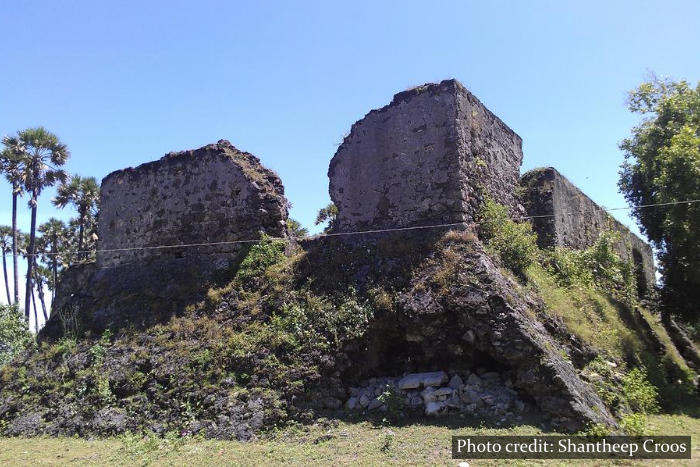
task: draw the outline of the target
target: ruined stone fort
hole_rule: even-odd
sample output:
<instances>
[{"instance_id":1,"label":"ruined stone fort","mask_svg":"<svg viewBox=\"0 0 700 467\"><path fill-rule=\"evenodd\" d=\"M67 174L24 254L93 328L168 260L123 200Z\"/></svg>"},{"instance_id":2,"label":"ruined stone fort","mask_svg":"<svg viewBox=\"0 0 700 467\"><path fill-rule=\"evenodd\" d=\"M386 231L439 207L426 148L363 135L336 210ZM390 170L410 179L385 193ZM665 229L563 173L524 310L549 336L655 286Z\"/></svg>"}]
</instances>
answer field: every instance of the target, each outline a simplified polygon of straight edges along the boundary
<instances>
[{"instance_id":1,"label":"ruined stone fort","mask_svg":"<svg viewBox=\"0 0 700 467\"><path fill-rule=\"evenodd\" d=\"M613 229L623 234L617 249L624 260L632 257L640 272L642 291L654 283L653 259L650 247L613 218L553 168L537 169L519 176L523 155L521 138L455 79L429 84L396 94L388 105L372 111L354 125L331 160L328 172L331 199L338 208L336 231L344 232L472 222L485 195L509 207L516 216L536 216L532 221L541 247L564 246L577 249L590 247L604 229ZM224 267L240 246L232 242L259 238L262 233L279 238L286 238L287 203L279 176L262 166L259 159L224 140L198 149L167 154L160 160L113 172L102 180L97 269L187 258L188 263L204 260L214 269ZM515 195L519 187L525 190L522 198ZM193 251L179 245L194 245Z\"/></svg>"},{"instance_id":2,"label":"ruined stone fort","mask_svg":"<svg viewBox=\"0 0 700 467\"><path fill-rule=\"evenodd\" d=\"M605 229L621 232L617 253L634 262L639 293L645 294L655 284L652 249L553 168L536 169L521 176L522 139L455 79L434 84L428 84L396 94L388 105L370 112L354 124L330 162L328 172L330 197L339 210L334 225L336 233L458 224L469 227L487 196L506 206L514 217L530 217L541 247L563 246L580 249L591 246ZM254 157L223 140L199 149L168 154L160 160L115 172L102 179L97 262L68 269L56 295L55 308L76 310L87 328L103 329L116 323L147 324L162 303L171 309L186 305L188 295L202 293L220 272L236 268L248 243L264 236L289 239L286 223L288 205L281 180ZM572 430L589 421L615 424L603 403L555 349L551 327L538 321L527 311L535 306L529 297L520 295L487 256L477 252L469 265L482 287L466 282L455 303L447 307L424 295L405 300L408 315L422 318L387 325L400 347L456 359L483 355L515 370L515 382L542 408ZM44 333L60 334L59 319L52 316ZM400 351L378 342L386 356ZM324 239L310 239L301 246L308 249ZM403 382L409 390L421 383ZM363 397L356 391L355 404ZM440 385L447 379L439 375Z\"/></svg>"}]
</instances>

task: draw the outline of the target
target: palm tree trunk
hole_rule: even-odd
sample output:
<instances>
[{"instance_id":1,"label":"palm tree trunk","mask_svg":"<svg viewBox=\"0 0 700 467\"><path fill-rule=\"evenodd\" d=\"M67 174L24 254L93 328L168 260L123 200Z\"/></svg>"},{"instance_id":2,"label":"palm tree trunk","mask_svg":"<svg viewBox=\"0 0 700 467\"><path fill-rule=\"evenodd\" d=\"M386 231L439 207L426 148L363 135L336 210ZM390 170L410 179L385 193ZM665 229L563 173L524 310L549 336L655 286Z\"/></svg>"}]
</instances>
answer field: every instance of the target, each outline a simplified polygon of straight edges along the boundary
<instances>
[{"instance_id":1,"label":"palm tree trunk","mask_svg":"<svg viewBox=\"0 0 700 467\"><path fill-rule=\"evenodd\" d=\"M54 243L52 247L53 255L52 265L53 281L53 286L51 290L51 305L53 308L53 302L55 298L55 294L57 286L57 263L58 261L56 244L56 240L54 237Z\"/></svg>"},{"instance_id":2,"label":"palm tree trunk","mask_svg":"<svg viewBox=\"0 0 700 467\"><path fill-rule=\"evenodd\" d=\"M12 210L12 243L13 265L14 296L14 300L13 304L19 306L19 280L18 261L17 238L17 203L18 193L13 185Z\"/></svg>"},{"instance_id":3,"label":"palm tree trunk","mask_svg":"<svg viewBox=\"0 0 700 467\"><path fill-rule=\"evenodd\" d=\"M38 294L40 302L42 308L42 312L46 323L48 320L47 308L46 307L44 293L44 285L42 280L38 280L37 283Z\"/></svg>"},{"instance_id":4,"label":"palm tree trunk","mask_svg":"<svg viewBox=\"0 0 700 467\"><path fill-rule=\"evenodd\" d=\"M35 322L35 330L37 334L39 330L38 325L38 317L36 304L36 300L34 292L34 290L32 287L31 295Z\"/></svg>"},{"instance_id":5,"label":"palm tree trunk","mask_svg":"<svg viewBox=\"0 0 700 467\"><path fill-rule=\"evenodd\" d=\"M3 252L2 256L3 264L4 279L7 295L8 305L12 305L11 297L10 293L8 277L6 261L6 253L4 249Z\"/></svg>"},{"instance_id":6,"label":"palm tree trunk","mask_svg":"<svg viewBox=\"0 0 700 467\"><path fill-rule=\"evenodd\" d=\"M78 260L82 259L84 255L83 251L83 246L84 224L84 215L81 211L80 215L79 224L79 229L78 252Z\"/></svg>"},{"instance_id":7,"label":"palm tree trunk","mask_svg":"<svg viewBox=\"0 0 700 467\"><path fill-rule=\"evenodd\" d=\"M26 282L25 305L25 318L29 321L30 306L31 296L33 288L33 281L32 272L34 260L35 246L37 207L37 198L33 192L32 194L31 222L30 235L30 239L28 251L27 271Z\"/></svg>"}]
</instances>

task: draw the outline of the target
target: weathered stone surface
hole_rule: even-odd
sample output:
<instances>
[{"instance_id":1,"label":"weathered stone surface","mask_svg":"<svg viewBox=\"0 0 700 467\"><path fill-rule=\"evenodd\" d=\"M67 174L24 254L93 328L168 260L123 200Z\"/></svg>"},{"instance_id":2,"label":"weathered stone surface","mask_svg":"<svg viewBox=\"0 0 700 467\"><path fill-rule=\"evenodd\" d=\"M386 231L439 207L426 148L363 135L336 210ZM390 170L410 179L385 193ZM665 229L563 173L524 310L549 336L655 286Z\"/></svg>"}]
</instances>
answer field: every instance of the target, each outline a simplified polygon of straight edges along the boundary
<instances>
[{"instance_id":1,"label":"weathered stone surface","mask_svg":"<svg viewBox=\"0 0 700 467\"><path fill-rule=\"evenodd\" d=\"M442 387L444 388L439 388L434 391L433 390L432 396L436 398L439 398L445 396L451 396L454 390L448 387Z\"/></svg>"},{"instance_id":2,"label":"weathered stone surface","mask_svg":"<svg viewBox=\"0 0 700 467\"><path fill-rule=\"evenodd\" d=\"M357 397L351 397L346 403L346 409L351 411L356 409L359 405L359 401Z\"/></svg>"},{"instance_id":3,"label":"weathered stone surface","mask_svg":"<svg viewBox=\"0 0 700 467\"><path fill-rule=\"evenodd\" d=\"M453 389L457 390L463 386L463 382L460 376L458 375L454 375L450 380L448 384L449 387Z\"/></svg>"},{"instance_id":4,"label":"weathered stone surface","mask_svg":"<svg viewBox=\"0 0 700 467\"><path fill-rule=\"evenodd\" d=\"M170 153L159 160L111 173L103 179L101 187L101 207L99 219L99 242L97 260L98 267L113 267L138 261L142 263L151 258L211 255L211 259L241 250L241 245L226 245L142 250L138 248L158 246L223 242L258 238L261 231L275 237L286 237L287 204L282 184L277 175L262 166L255 156L238 150L226 140L194 150ZM136 250L115 251L123 248L137 248Z\"/></svg>"},{"instance_id":5,"label":"weathered stone surface","mask_svg":"<svg viewBox=\"0 0 700 467\"><path fill-rule=\"evenodd\" d=\"M419 388L421 385L421 378L419 374L410 374L402 378L398 383L398 387L403 390L410 389Z\"/></svg>"},{"instance_id":6,"label":"weathered stone surface","mask_svg":"<svg viewBox=\"0 0 700 467\"><path fill-rule=\"evenodd\" d=\"M354 125L334 156L329 166L330 194L339 211L335 227L341 230L370 229L471 221L485 190L495 200L514 207L514 189L517 184L522 157L521 138L494 115L456 80L447 80L437 84L428 84L397 94L389 105L370 112Z\"/></svg>"},{"instance_id":7,"label":"weathered stone surface","mask_svg":"<svg viewBox=\"0 0 700 467\"><path fill-rule=\"evenodd\" d=\"M521 184L524 188L524 203L529 216L554 216L531 219L538 238L538 244L542 247L567 247L577 249L583 249L592 245L603 230L612 230L620 233L622 240L614 247L623 260L633 260L636 268L638 290L642 296L652 289L655 283L653 253L651 247L634 234L625 226L616 220L575 186L555 169L549 168L531 170L522 176Z\"/></svg>"},{"instance_id":8,"label":"weathered stone surface","mask_svg":"<svg viewBox=\"0 0 700 467\"><path fill-rule=\"evenodd\" d=\"M409 389L423 387L438 386L446 382L448 377L446 373L442 372L430 372L428 373L421 373L409 374L400 379L397 386L401 389Z\"/></svg>"},{"instance_id":9,"label":"weathered stone surface","mask_svg":"<svg viewBox=\"0 0 700 467\"><path fill-rule=\"evenodd\" d=\"M426 404L425 411L425 415L431 416L433 415L437 415L445 406L445 402L440 402L434 401Z\"/></svg>"},{"instance_id":10,"label":"weathered stone surface","mask_svg":"<svg viewBox=\"0 0 700 467\"><path fill-rule=\"evenodd\" d=\"M374 410L379 409L383 404L381 401L375 398L376 399L371 400L368 405L367 409L371 411Z\"/></svg>"}]
</instances>

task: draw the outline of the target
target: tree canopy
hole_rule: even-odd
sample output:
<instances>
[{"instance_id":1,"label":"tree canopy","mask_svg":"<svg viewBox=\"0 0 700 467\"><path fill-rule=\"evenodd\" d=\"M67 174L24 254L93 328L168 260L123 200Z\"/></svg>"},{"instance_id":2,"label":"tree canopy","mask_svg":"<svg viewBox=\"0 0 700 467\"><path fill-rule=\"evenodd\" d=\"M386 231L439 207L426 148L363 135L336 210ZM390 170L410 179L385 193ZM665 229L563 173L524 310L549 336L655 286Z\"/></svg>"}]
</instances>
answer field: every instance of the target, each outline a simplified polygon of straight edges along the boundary
<instances>
[{"instance_id":1,"label":"tree canopy","mask_svg":"<svg viewBox=\"0 0 700 467\"><path fill-rule=\"evenodd\" d=\"M633 128L631 136L619 145L626 155L621 169L619 187L632 206L672 203L664 205L633 209L633 214L637 219L643 232L657 249L663 281L663 296L668 311L694 320L698 318L698 304L700 300L700 203L679 203L683 201L700 199L700 83L694 88L686 81L663 80L654 77L629 93L628 107L631 111L645 116L642 122Z\"/></svg>"}]
</instances>

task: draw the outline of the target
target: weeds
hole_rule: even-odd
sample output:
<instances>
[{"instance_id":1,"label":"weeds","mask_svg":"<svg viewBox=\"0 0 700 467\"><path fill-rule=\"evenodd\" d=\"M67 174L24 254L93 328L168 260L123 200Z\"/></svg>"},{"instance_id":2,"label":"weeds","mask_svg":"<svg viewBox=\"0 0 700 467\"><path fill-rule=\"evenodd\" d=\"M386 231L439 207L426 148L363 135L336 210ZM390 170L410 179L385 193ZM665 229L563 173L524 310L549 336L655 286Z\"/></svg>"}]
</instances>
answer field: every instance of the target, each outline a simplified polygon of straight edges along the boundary
<instances>
[{"instance_id":1,"label":"weeds","mask_svg":"<svg viewBox=\"0 0 700 467\"><path fill-rule=\"evenodd\" d=\"M478 214L478 221L480 222L479 231L481 237L485 242L489 250L500 258L504 266L510 269L515 273L522 276L527 268L535 261L539 250L536 243L536 236L533 232L530 222L518 223L509 218L507 208L487 198Z\"/></svg>"}]
</instances>

